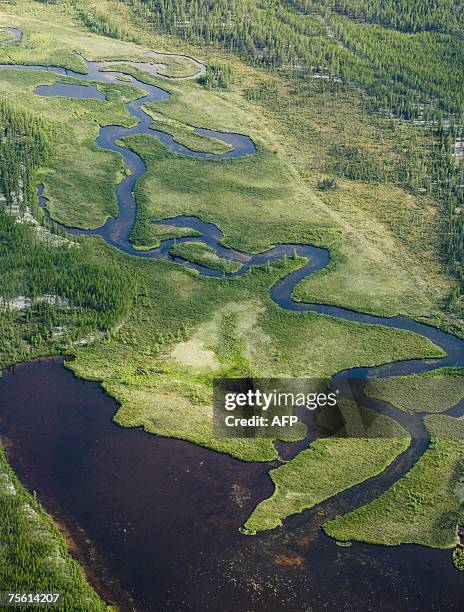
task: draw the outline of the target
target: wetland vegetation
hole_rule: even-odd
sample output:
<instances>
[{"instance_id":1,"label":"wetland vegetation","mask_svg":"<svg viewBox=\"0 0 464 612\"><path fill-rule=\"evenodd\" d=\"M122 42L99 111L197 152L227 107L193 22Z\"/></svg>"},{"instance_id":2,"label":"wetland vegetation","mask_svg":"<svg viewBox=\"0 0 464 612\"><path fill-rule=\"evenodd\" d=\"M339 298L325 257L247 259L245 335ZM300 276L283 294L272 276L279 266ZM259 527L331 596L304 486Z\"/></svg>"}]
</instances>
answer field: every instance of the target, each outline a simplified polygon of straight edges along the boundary
<instances>
[{"instance_id":1,"label":"wetland vegetation","mask_svg":"<svg viewBox=\"0 0 464 612\"><path fill-rule=\"evenodd\" d=\"M308 449L302 451L291 461L271 471L270 475L275 487L273 495L259 504L244 525L244 532L251 534L282 526L282 520L288 516L312 507L333 496L338 492L363 481L382 472L389 463L409 446L410 439L406 431L385 416L375 421L375 427L371 432L371 437L358 437L351 431L352 438L324 439L315 440ZM347 405L344 410L359 412L358 407ZM359 414L370 413L364 407ZM349 474L350 482L346 481Z\"/></svg>"},{"instance_id":2,"label":"wetland vegetation","mask_svg":"<svg viewBox=\"0 0 464 612\"><path fill-rule=\"evenodd\" d=\"M105 68L165 89L172 97L146 106L154 127L194 151L219 154L232 150L226 141L196 133L197 127L249 135L257 145L257 154L234 159L202 159L177 154L147 134L124 137L120 144L139 155L147 169L135 185L136 219L129 240L142 254L165 239L198 235L192 228L152 223L185 214L220 227L225 245L254 254L277 244L312 244L330 249L330 264L295 286L294 298L386 316L403 315L440 325L462 337L463 288L462 162L454 146L461 141L463 97L461 19L445 0L425 3L425 11L413 15L405 2L379 4L369 0L272 2L265 6L251 0L214 3L146 0L64 1L51 4L24 0L2 4L1 24L21 27L24 39L0 45L0 63L54 65L85 73L85 59L115 61ZM279 452L271 439L214 439L211 426L212 381L215 376L331 376L341 370L444 355L442 349L427 338L409 331L279 308L269 297L269 289L279 280L306 263L296 255L253 268L239 278L226 278L241 268L199 241L172 243L170 254L224 273L224 278L207 278L172 263L126 256L95 236L70 236L49 222L37 205L36 186L43 182L50 219L66 226L93 230L119 214L116 189L128 172L120 155L95 144L102 125L137 125L126 105L142 96L132 81L96 85L106 100L36 96L36 86L75 80L49 72L3 70L0 76L0 187L7 209L0 214L0 267L6 272L0 279L1 365L59 352L76 356L68 365L79 377L96 381L121 404L114 420L124 427L140 427L156 435L181 439L251 462L277 460ZM325 531L334 538L392 545L410 542L441 548L455 547L462 516L462 455L457 418L435 414L425 419L432 442L410 471L375 500L325 524ZM410 437L398 424L398 435L390 438L319 440L270 473L276 491L257 506L243 526L248 534L280 526L283 520L382 472L408 448ZM12 589L58 545L68 568L70 606L100 606L52 524L33 499L16 483L21 496L37 511L47 543L44 549L27 547L31 522L4 492L0 512L11 530L22 530L12 553L20 558L16 575L6 557L0 565L0 581ZM462 398L459 372L447 369L438 372L369 382L367 393L411 413L445 411ZM164 52L152 60L163 65L155 74L142 70L148 47ZM333 190L317 188L328 175L336 177ZM195 81L200 69L188 56L203 60L209 68ZM38 571L34 591L45 587L47 578ZM4 478L14 479L2 455L0 463ZM116 62L136 60L137 68ZM50 575L60 585L59 570Z\"/></svg>"},{"instance_id":3,"label":"wetland vegetation","mask_svg":"<svg viewBox=\"0 0 464 612\"><path fill-rule=\"evenodd\" d=\"M446 416L436 415L425 420L432 434L432 440L429 447L411 470L387 491L374 501L346 515L324 524L324 529L330 535L342 541L355 540L391 546L404 543L417 543L428 546L443 548L454 548L457 543L457 526L462 520L462 475L463 461L462 438L464 432L462 420L457 424L456 419Z\"/></svg>"},{"instance_id":4,"label":"wetland vegetation","mask_svg":"<svg viewBox=\"0 0 464 612\"><path fill-rule=\"evenodd\" d=\"M368 396L386 401L408 412L417 412L438 413L443 412L455 405L464 397L464 389L463 370L456 368L445 368L416 376L412 376L378 379L368 383L366 390Z\"/></svg>"}]
</instances>

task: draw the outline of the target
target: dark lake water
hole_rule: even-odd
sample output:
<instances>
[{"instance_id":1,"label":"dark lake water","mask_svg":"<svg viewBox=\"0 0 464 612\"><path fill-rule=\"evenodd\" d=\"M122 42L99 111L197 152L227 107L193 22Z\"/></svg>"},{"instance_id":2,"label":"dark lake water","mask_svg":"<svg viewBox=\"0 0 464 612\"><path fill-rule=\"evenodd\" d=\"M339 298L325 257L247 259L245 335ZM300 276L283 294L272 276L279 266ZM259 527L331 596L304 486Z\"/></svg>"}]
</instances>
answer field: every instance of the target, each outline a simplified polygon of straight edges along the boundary
<instances>
[{"instance_id":1,"label":"dark lake water","mask_svg":"<svg viewBox=\"0 0 464 612\"><path fill-rule=\"evenodd\" d=\"M120 428L111 421L117 404L103 393L99 384L77 380L58 358L18 366L0 379L0 425L2 436L10 441L9 457L13 468L29 490L35 490L46 508L66 529L76 544L79 557L102 594L127 610L235 610L271 611L338 610L462 610L464 606L464 575L453 568L450 552L409 545L391 548L358 544L342 549L318 529L325 516L347 509L342 497L287 522L286 528L255 537L241 535L237 530L257 502L273 491L267 472L269 465L244 463L185 442L159 438L138 430Z\"/></svg>"}]
</instances>

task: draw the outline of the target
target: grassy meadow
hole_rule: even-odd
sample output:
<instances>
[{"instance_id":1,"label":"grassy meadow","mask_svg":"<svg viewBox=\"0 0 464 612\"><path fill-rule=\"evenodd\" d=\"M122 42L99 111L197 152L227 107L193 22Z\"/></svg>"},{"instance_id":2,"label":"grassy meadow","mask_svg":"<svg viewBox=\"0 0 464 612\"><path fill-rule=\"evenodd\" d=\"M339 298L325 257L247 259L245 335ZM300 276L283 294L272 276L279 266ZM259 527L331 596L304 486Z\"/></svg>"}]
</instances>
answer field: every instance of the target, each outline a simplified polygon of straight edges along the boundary
<instances>
[{"instance_id":1,"label":"grassy meadow","mask_svg":"<svg viewBox=\"0 0 464 612\"><path fill-rule=\"evenodd\" d=\"M278 456L271 440L220 440L212 438L212 379L217 376L328 376L336 371L357 365L373 365L422 355L441 356L441 351L427 340L409 332L377 326L367 326L309 313L291 313L282 310L268 298L269 287L280 277L303 264L303 260L289 260L253 269L238 279L212 279L168 262L141 261L114 253L114 259L132 275L137 275L140 283L137 302L131 315L120 329L92 346L71 350L77 359L67 364L79 377L101 381L106 391L120 402L121 407L116 416L117 423L127 426L140 426L157 435L179 437L248 460L270 460ZM100 239L89 239L99 248L107 250Z\"/></svg>"},{"instance_id":2,"label":"grassy meadow","mask_svg":"<svg viewBox=\"0 0 464 612\"><path fill-rule=\"evenodd\" d=\"M463 460L464 462L462 439L464 435L464 424L462 420L440 415L426 417L426 422L432 436L432 440L428 449L409 472L376 500L349 513L326 523L323 528L328 534L340 541L357 540L376 544L393 545L412 543L441 548L453 548L457 542L457 525L462 521L464 500L462 478Z\"/></svg>"},{"instance_id":3,"label":"grassy meadow","mask_svg":"<svg viewBox=\"0 0 464 612\"><path fill-rule=\"evenodd\" d=\"M459 402L464 396L464 382L462 369L441 368L435 371L416 376L395 377L372 380L366 385L366 394L370 397L386 401L403 410L412 413L416 412L439 413L448 409Z\"/></svg>"}]
</instances>

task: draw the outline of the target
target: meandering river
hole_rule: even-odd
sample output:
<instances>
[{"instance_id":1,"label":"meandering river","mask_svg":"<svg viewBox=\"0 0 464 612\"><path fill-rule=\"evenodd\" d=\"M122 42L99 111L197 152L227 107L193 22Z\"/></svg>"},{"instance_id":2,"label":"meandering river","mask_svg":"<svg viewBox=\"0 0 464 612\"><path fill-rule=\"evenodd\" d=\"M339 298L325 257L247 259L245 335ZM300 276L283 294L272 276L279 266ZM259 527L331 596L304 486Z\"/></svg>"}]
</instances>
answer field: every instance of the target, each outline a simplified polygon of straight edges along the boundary
<instances>
[{"instance_id":1,"label":"meandering river","mask_svg":"<svg viewBox=\"0 0 464 612\"><path fill-rule=\"evenodd\" d=\"M181 441L161 439L138 430L123 430L111 422L117 404L105 395L98 384L78 380L56 359L19 366L0 379L0 423L2 436L10 441L9 461L28 489L37 491L46 508L66 527L77 546L78 554L100 591L125 609L156 610L270 610L375 609L440 610L462 609L464 602L459 573L453 568L449 553L416 546L389 548L356 544L343 549L321 532L320 525L327 519L371 500L410 469L428 446L429 438L420 415L408 415L388 404L364 397L364 386L368 377L418 373L444 366L464 366L464 341L438 329L401 316L385 318L327 305L300 303L292 299L293 289L303 278L329 265L329 251L309 245L281 244L261 254L246 253L222 246L220 229L195 217L181 216L155 222L192 228L201 236L181 239L176 242L202 241L215 249L219 256L244 264L239 271L228 276L241 276L251 267L297 253L308 260L304 266L274 284L269 295L281 308L294 311L308 311L366 324L379 324L422 334L446 351L446 358L397 362L373 368L357 368L335 374L332 382L346 395L348 379L357 379L355 397L374 410L394 417L414 438L409 448L382 474L286 522L286 529L254 537L242 536L237 530L257 502L273 492L267 472L271 465L247 464ZM158 139L176 153L208 159L231 159L256 153L256 146L248 136L202 129L197 132L229 142L234 149L219 155L195 152L176 142L173 137L157 130L142 105L168 98L169 92L131 76L131 85L141 89L141 97L125 105L130 114L138 120L136 127L106 126L100 128L97 145L120 154L130 172L116 188L120 216L108 219L102 227L92 230L65 228L71 234L98 234L109 244L130 255L154 259L165 258L213 277L224 274L169 255L173 240L163 241L157 249L142 252L133 248L128 237L135 220L134 184L147 170L140 155L116 144L118 139L139 133ZM120 84L118 72L101 72L112 65L132 62L86 62L88 73L84 75L58 67L0 65L0 69L45 71L76 78L76 84L59 82L35 89L37 95L105 98L94 84ZM447 412L454 417L462 414L464 407L460 404ZM47 200L40 185L39 201L46 210Z\"/></svg>"}]
</instances>

